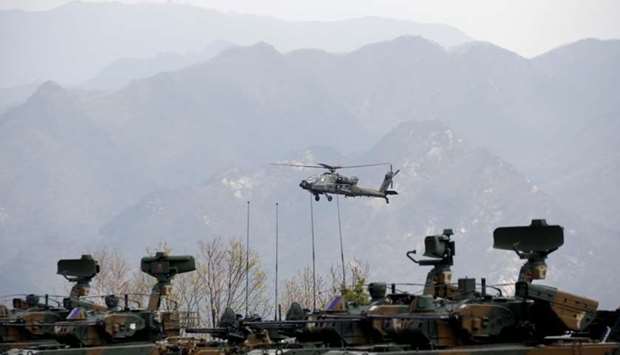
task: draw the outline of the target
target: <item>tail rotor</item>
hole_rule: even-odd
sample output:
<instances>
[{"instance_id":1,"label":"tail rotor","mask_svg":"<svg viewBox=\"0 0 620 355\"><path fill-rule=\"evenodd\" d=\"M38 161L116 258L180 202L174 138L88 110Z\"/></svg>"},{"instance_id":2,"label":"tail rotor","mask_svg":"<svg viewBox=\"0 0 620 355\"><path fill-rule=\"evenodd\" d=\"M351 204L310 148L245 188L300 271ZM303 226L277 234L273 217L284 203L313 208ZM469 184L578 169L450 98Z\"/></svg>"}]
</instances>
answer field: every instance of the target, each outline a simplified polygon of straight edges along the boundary
<instances>
[{"instance_id":1,"label":"tail rotor","mask_svg":"<svg viewBox=\"0 0 620 355\"><path fill-rule=\"evenodd\" d=\"M390 163L390 169L385 175L384 180L379 190L380 191L386 195L393 195L397 194L397 192L389 189L393 188L393 178L401 171L399 170L394 171L392 166Z\"/></svg>"},{"instance_id":2,"label":"tail rotor","mask_svg":"<svg viewBox=\"0 0 620 355\"><path fill-rule=\"evenodd\" d=\"M390 164L390 169L389 173L390 179L389 188L393 188L393 179L400 171L400 169L397 169L394 173L392 164Z\"/></svg>"}]
</instances>

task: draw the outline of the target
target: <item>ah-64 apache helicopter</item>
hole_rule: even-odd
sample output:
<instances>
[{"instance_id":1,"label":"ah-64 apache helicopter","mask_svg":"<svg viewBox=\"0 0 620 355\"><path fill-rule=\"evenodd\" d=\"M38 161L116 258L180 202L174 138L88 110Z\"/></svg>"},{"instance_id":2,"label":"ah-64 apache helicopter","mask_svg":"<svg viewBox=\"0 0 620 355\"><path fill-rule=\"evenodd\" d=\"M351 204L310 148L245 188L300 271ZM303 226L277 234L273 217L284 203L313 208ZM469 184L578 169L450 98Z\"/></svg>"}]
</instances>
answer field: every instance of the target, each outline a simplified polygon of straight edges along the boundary
<instances>
[{"instance_id":1,"label":"ah-64 apache helicopter","mask_svg":"<svg viewBox=\"0 0 620 355\"><path fill-rule=\"evenodd\" d=\"M272 165L283 166L288 166L306 168L320 168L329 170L318 176L312 176L302 180L299 186L313 194L316 201L320 201L320 195L324 194L329 202L333 200L331 194L343 195L346 197L356 197L361 196L383 198L389 203L388 195L398 195L397 191L390 190L393 186L393 178L398 174L400 170L393 171L391 164L387 163L341 166L334 166L323 163L318 163L315 165L308 165L284 163L275 163ZM336 171L340 169L356 168L376 166L389 165L390 168L386 174L382 183L378 189L357 186L359 179L354 176L349 177L338 174Z\"/></svg>"}]
</instances>

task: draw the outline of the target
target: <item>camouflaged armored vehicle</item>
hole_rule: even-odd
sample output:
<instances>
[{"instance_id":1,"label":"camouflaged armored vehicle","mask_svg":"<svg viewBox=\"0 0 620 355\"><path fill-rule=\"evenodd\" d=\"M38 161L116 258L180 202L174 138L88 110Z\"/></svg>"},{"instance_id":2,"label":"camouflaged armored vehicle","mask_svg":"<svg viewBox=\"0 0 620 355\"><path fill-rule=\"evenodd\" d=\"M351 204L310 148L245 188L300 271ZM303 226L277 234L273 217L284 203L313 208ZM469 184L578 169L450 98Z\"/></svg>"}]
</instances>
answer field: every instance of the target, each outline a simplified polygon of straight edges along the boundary
<instances>
[{"instance_id":1,"label":"camouflaged armored vehicle","mask_svg":"<svg viewBox=\"0 0 620 355\"><path fill-rule=\"evenodd\" d=\"M38 326L46 329L46 336L54 340L43 343L37 342L11 344L9 354L111 354L115 355L132 354L167 354L170 348L170 354L176 353L177 346L169 346L161 340L179 334L179 325L176 313L159 311L162 299L168 295L171 280L178 274L195 270L194 258L190 256L169 256L163 253L158 253L153 257L144 257L141 262L142 271L156 278L157 282L152 288L147 309L133 309L129 307L128 295L124 295L124 303L121 307L119 297L112 295L105 296L106 306L96 306L83 302L80 298L86 292L78 292L66 302L64 310L52 322L42 319L37 322ZM86 263L59 263L59 273L72 276L86 274L90 266Z\"/></svg>"},{"instance_id":2,"label":"camouflaged armored vehicle","mask_svg":"<svg viewBox=\"0 0 620 355\"><path fill-rule=\"evenodd\" d=\"M85 309L91 310L101 308L94 304L79 299L88 294L89 282L99 273L99 264L89 255L82 255L81 259L63 259L58 261L57 274L61 275L74 284L68 297L63 297L55 295L27 295L23 298L17 297L11 298L12 309L0 304L0 352L11 348L29 346L55 346L59 344L56 340L54 329L55 324L65 319L73 307L80 306Z\"/></svg>"},{"instance_id":3,"label":"camouflaged armored vehicle","mask_svg":"<svg viewBox=\"0 0 620 355\"><path fill-rule=\"evenodd\" d=\"M618 311L599 311L597 301L536 283L546 277L546 257L563 245L563 227L549 225L543 220L535 220L528 226L497 228L494 233L494 248L515 252L525 261L519 273L514 297L487 291L495 289L484 280L462 279L452 284L452 270L455 247L451 231L425 238L425 259L416 261L414 251L406 253L410 259L422 266L431 266L422 294L398 293L394 286L389 294L387 284L375 283L368 286L373 301L367 305L351 305L341 298L334 299L324 311L309 313L295 303L288 312L284 321L264 321L257 317L243 318L230 309L225 311L217 328L203 329L186 329L186 333L206 333L208 338L180 337L174 316L156 312L173 276L179 273L194 270L193 257L177 258L159 254L154 258L143 259L142 270L158 279L146 310L111 310L96 316L73 319L74 308L65 321L56 323L54 328L57 339L64 344L55 348L29 347L13 350L14 354L161 354L213 355L218 354L287 354L291 355L356 354L365 355L382 353L394 355L443 354L551 354L620 355L620 319Z\"/></svg>"},{"instance_id":4,"label":"camouflaged armored vehicle","mask_svg":"<svg viewBox=\"0 0 620 355\"><path fill-rule=\"evenodd\" d=\"M188 332L205 332L223 340L225 344L235 344L235 351L255 353L287 353L293 355L318 354L354 354L389 353L393 355L424 354L527 354L531 353L560 354L620 354L620 319L618 311L599 311L597 301L533 282L546 278L546 257L561 246L564 240L563 227L549 225L543 220L534 220L530 226L502 227L494 231L494 248L516 252L525 261L515 285L515 295L508 297L488 290L496 290L483 279L478 283L473 279L459 279L455 285L451 281L455 243L450 238L452 232L446 229L442 235L425 237L425 260L415 260L413 251L406 253L410 259L422 266L431 266L421 295L394 292L387 294L387 284L375 283L368 286L373 302L364 306L344 304L342 298L332 301L326 310L316 313L304 313L299 305L293 305L285 321L259 321L255 319L239 319L230 309L225 313L218 329L189 329Z\"/></svg>"}]
</instances>

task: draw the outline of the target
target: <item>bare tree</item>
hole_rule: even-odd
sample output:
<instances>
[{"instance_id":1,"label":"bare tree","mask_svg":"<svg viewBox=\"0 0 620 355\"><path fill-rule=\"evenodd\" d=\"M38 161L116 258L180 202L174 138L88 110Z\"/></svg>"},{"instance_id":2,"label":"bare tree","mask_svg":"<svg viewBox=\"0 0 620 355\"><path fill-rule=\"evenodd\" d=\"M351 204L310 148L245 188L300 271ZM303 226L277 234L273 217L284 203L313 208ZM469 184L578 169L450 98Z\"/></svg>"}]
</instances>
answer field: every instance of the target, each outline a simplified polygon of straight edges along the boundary
<instances>
[{"instance_id":1,"label":"bare tree","mask_svg":"<svg viewBox=\"0 0 620 355\"><path fill-rule=\"evenodd\" d=\"M225 241L219 238L199 243L199 250L196 256L197 269L193 272L178 275L172 283L172 290L161 306L165 309L177 309L184 320L197 317L208 326L215 326L225 308L230 307L238 313L245 313L246 248L240 240ZM146 298L156 282L154 278L134 268L128 267L130 265L116 249L102 248L92 252L93 257L100 262L101 272L93 281L93 293L99 295L115 294L119 295L128 294L132 303L144 307ZM272 306L266 290L266 275L262 268L259 256L254 250L249 252L248 314L253 315L265 316L272 313ZM154 255L156 251L172 252L166 243L160 243L156 249L147 248L146 255Z\"/></svg>"},{"instance_id":2,"label":"bare tree","mask_svg":"<svg viewBox=\"0 0 620 355\"><path fill-rule=\"evenodd\" d=\"M311 267L305 267L305 268L289 279L285 283L282 306L284 310L287 310L293 302L299 303L303 308L312 309L315 302L315 298L313 284L313 277ZM316 276L316 304L317 308L323 308L332 296L332 292L325 281L325 279L322 275L318 274Z\"/></svg>"},{"instance_id":3,"label":"bare tree","mask_svg":"<svg viewBox=\"0 0 620 355\"><path fill-rule=\"evenodd\" d=\"M331 267L330 266L329 275L330 286L332 294L341 294L343 290L356 288L360 280L363 280L362 284L367 280L370 268L369 264L354 258L354 259L345 264L346 279L342 275L342 268L341 263ZM343 286L343 280L347 279L347 284Z\"/></svg>"},{"instance_id":4,"label":"bare tree","mask_svg":"<svg viewBox=\"0 0 620 355\"><path fill-rule=\"evenodd\" d=\"M203 281L205 297L202 307L208 316L207 323L212 326L216 325L224 309L229 306L238 313L245 313L246 248L240 240L232 240L226 243L217 238L207 242L200 243L200 255L201 267L198 269ZM266 294L266 275L262 269L259 258L256 252L250 251L249 260L249 276L248 303L249 313L263 316L270 313L272 307Z\"/></svg>"},{"instance_id":5,"label":"bare tree","mask_svg":"<svg viewBox=\"0 0 620 355\"><path fill-rule=\"evenodd\" d=\"M178 276L173 283L171 298L177 302L175 305L180 317L182 327L199 326L201 317L200 309L206 297L205 292L205 287L202 276L198 271L184 274Z\"/></svg>"},{"instance_id":6,"label":"bare tree","mask_svg":"<svg viewBox=\"0 0 620 355\"><path fill-rule=\"evenodd\" d=\"M133 306L140 307L144 306L146 298L155 282L153 278L145 274L135 267L136 263L130 263L116 248L102 247L89 252L100 265L100 272L91 283L91 296L104 296L113 294L121 297L127 294L130 302ZM95 297L92 299L97 303L103 303L103 297L99 298Z\"/></svg>"},{"instance_id":7,"label":"bare tree","mask_svg":"<svg viewBox=\"0 0 620 355\"><path fill-rule=\"evenodd\" d=\"M211 326L215 326L222 311L222 305L225 299L224 292L226 284L226 277L224 271L224 261L226 258L226 253L222 247L222 243L220 239L216 239L206 242L200 242L200 257L201 265L198 271L202 282L204 286L204 291L207 296L203 305L201 308L205 309L205 314L208 315L207 324Z\"/></svg>"},{"instance_id":8,"label":"bare tree","mask_svg":"<svg viewBox=\"0 0 620 355\"><path fill-rule=\"evenodd\" d=\"M367 279L369 271L369 265L356 259L354 259L345 266L347 284L343 286L342 265L331 266L326 276L319 274L316 277L316 303L318 308L324 308L327 303L337 295L354 296L356 302L357 300L364 299L365 291L363 288ZM282 306L284 310L287 310L293 302L297 302L307 309L312 309L314 301L313 297L312 271L311 267L306 267L295 275L286 281L284 291Z\"/></svg>"},{"instance_id":9,"label":"bare tree","mask_svg":"<svg viewBox=\"0 0 620 355\"><path fill-rule=\"evenodd\" d=\"M140 308L147 306L148 297L152 289L156 282L154 278L140 270L134 269L131 274L131 278L129 290L128 292L129 296L129 300L136 306Z\"/></svg>"},{"instance_id":10,"label":"bare tree","mask_svg":"<svg viewBox=\"0 0 620 355\"><path fill-rule=\"evenodd\" d=\"M130 292L131 278L131 268L124 257L115 249L107 247L103 247L92 252L91 254L95 260L97 260L100 266L100 273L95 277L91 283L91 294L95 295L124 294Z\"/></svg>"}]
</instances>

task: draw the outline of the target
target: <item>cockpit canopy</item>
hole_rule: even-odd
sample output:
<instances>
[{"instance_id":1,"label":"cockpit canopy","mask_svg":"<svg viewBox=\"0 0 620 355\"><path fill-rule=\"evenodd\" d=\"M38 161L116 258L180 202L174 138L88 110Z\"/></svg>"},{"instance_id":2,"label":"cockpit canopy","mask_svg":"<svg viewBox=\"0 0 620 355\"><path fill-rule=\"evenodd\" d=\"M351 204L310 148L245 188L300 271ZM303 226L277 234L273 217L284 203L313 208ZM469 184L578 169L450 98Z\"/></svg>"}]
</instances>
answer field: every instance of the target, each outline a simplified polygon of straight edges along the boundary
<instances>
[{"instance_id":1,"label":"cockpit canopy","mask_svg":"<svg viewBox=\"0 0 620 355\"><path fill-rule=\"evenodd\" d=\"M349 177L338 175L336 181L336 183L343 184L351 185L355 185L358 183L359 179L358 177L354 176Z\"/></svg>"},{"instance_id":2,"label":"cockpit canopy","mask_svg":"<svg viewBox=\"0 0 620 355\"><path fill-rule=\"evenodd\" d=\"M353 176L351 177L343 176L338 174L330 173L325 173L319 176L311 176L303 180L303 184L336 184L353 185L357 184L359 180L358 177Z\"/></svg>"}]
</instances>

